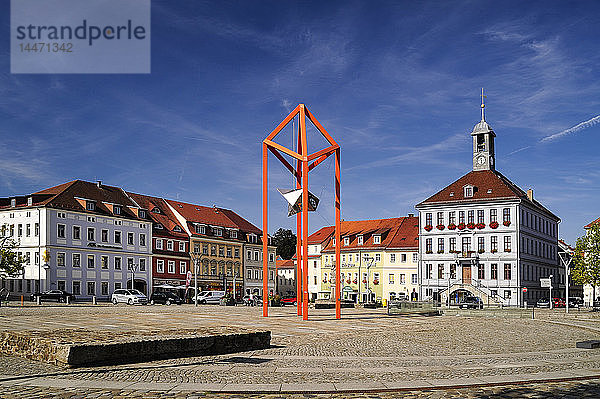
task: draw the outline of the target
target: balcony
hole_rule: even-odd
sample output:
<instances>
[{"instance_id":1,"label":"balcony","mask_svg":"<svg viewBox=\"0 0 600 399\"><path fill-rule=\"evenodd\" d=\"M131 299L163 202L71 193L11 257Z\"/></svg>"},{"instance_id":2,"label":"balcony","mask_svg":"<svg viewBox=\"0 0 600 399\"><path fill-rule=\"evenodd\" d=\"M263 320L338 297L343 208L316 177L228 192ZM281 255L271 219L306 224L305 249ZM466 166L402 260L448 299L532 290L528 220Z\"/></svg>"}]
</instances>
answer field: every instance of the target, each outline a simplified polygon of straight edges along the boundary
<instances>
[{"instance_id":1,"label":"balcony","mask_svg":"<svg viewBox=\"0 0 600 399\"><path fill-rule=\"evenodd\" d=\"M476 251L467 250L469 251L455 252L454 253L454 257L457 259L469 260L478 259L480 254Z\"/></svg>"}]
</instances>

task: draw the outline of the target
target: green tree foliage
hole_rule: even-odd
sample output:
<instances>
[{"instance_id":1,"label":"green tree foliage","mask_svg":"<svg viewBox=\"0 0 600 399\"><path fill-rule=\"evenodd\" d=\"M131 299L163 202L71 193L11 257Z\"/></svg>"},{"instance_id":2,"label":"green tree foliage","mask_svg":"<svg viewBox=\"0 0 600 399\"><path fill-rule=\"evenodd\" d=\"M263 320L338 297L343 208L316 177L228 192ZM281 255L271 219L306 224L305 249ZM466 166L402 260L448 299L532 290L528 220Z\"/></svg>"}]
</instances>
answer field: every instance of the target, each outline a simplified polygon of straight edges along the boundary
<instances>
[{"instance_id":1,"label":"green tree foliage","mask_svg":"<svg viewBox=\"0 0 600 399\"><path fill-rule=\"evenodd\" d=\"M0 248L0 275L5 275L13 277L19 275L23 270L23 264L25 259L21 256L14 250L19 246L17 242L11 239L7 239Z\"/></svg>"},{"instance_id":2,"label":"green tree foliage","mask_svg":"<svg viewBox=\"0 0 600 399\"><path fill-rule=\"evenodd\" d=\"M277 254L284 259L291 259L296 251L296 247L297 239L295 234L291 230L287 229L279 228L273 236L272 239L273 244L277 247Z\"/></svg>"},{"instance_id":3,"label":"green tree foliage","mask_svg":"<svg viewBox=\"0 0 600 399\"><path fill-rule=\"evenodd\" d=\"M592 285L594 291L593 295L595 299L595 288L600 280L600 224L594 224L585 235L577 239L575 251L573 258L573 265L571 271L572 279L575 284L588 284Z\"/></svg>"}]
</instances>

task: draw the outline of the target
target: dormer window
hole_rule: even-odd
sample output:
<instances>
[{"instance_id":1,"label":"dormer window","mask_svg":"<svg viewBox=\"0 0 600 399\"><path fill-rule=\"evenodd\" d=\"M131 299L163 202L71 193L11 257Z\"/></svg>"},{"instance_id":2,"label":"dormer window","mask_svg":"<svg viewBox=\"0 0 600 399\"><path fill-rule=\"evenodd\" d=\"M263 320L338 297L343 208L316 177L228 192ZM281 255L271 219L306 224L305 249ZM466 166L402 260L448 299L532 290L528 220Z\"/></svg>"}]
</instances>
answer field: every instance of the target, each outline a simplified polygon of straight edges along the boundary
<instances>
[{"instance_id":1,"label":"dormer window","mask_svg":"<svg viewBox=\"0 0 600 399\"><path fill-rule=\"evenodd\" d=\"M380 244L381 242L381 236L379 235L374 235L373 238L373 243L376 244Z\"/></svg>"},{"instance_id":2,"label":"dormer window","mask_svg":"<svg viewBox=\"0 0 600 399\"><path fill-rule=\"evenodd\" d=\"M257 236L254 234L250 234L248 237L249 244L250 243L256 243L257 241Z\"/></svg>"},{"instance_id":3,"label":"dormer window","mask_svg":"<svg viewBox=\"0 0 600 399\"><path fill-rule=\"evenodd\" d=\"M11 201L11 207L16 207L16 198L12 198Z\"/></svg>"},{"instance_id":4,"label":"dormer window","mask_svg":"<svg viewBox=\"0 0 600 399\"><path fill-rule=\"evenodd\" d=\"M173 229L173 231L177 232L181 232L182 231L180 227L179 226L175 226Z\"/></svg>"},{"instance_id":5,"label":"dormer window","mask_svg":"<svg viewBox=\"0 0 600 399\"><path fill-rule=\"evenodd\" d=\"M335 248L336 244L336 240L335 237L332 241L332 244Z\"/></svg>"},{"instance_id":6,"label":"dormer window","mask_svg":"<svg viewBox=\"0 0 600 399\"><path fill-rule=\"evenodd\" d=\"M205 226L197 224L195 226L195 230L196 234L206 234L206 230Z\"/></svg>"},{"instance_id":7,"label":"dormer window","mask_svg":"<svg viewBox=\"0 0 600 399\"><path fill-rule=\"evenodd\" d=\"M163 228L162 224L158 223L156 225L155 223L155 228L158 229L163 229Z\"/></svg>"},{"instance_id":8,"label":"dormer window","mask_svg":"<svg viewBox=\"0 0 600 399\"><path fill-rule=\"evenodd\" d=\"M95 211L96 207L95 206L95 202L91 201L86 201L86 209L89 211Z\"/></svg>"},{"instance_id":9,"label":"dormer window","mask_svg":"<svg viewBox=\"0 0 600 399\"><path fill-rule=\"evenodd\" d=\"M349 237L345 237L344 240L344 246L348 246L350 242L350 241Z\"/></svg>"},{"instance_id":10,"label":"dormer window","mask_svg":"<svg viewBox=\"0 0 600 399\"><path fill-rule=\"evenodd\" d=\"M28 206L32 206L33 202L33 198L32 197L28 197L27 200L27 204Z\"/></svg>"},{"instance_id":11,"label":"dormer window","mask_svg":"<svg viewBox=\"0 0 600 399\"><path fill-rule=\"evenodd\" d=\"M114 206L113 209L113 213L116 215L121 215L121 207L119 206Z\"/></svg>"},{"instance_id":12,"label":"dormer window","mask_svg":"<svg viewBox=\"0 0 600 399\"><path fill-rule=\"evenodd\" d=\"M145 210L139 210L139 218L146 218L146 214Z\"/></svg>"},{"instance_id":13,"label":"dormer window","mask_svg":"<svg viewBox=\"0 0 600 399\"><path fill-rule=\"evenodd\" d=\"M233 230L231 230L230 233L230 237L233 238L237 238L237 231Z\"/></svg>"},{"instance_id":14,"label":"dormer window","mask_svg":"<svg viewBox=\"0 0 600 399\"><path fill-rule=\"evenodd\" d=\"M155 213L160 214L161 212L159 208L157 207L156 207L152 209L152 212Z\"/></svg>"},{"instance_id":15,"label":"dormer window","mask_svg":"<svg viewBox=\"0 0 600 399\"><path fill-rule=\"evenodd\" d=\"M221 228L213 228L214 234L216 236L221 237L223 234L223 232Z\"/></svg>"},{"instance_id":16,"label":"dormer window","mask_svg":"<svg viewBox=\"0 0 600 399\"><path fill-rule=\"evenodd\" d=\"M472 198L474 193L474 186L470 185L467 185L463 187L464 193L464 197L467 198Z\"/></svg>"},{"instance_id":17,"label":"dormer window","mask_svg":"<svg viewBox=\"0 0 600 399\"><path fill-rule=\"evenodd\" d=\"M357 244L359 245L363 245L363 237L364 236L360 235L358 236L357 237Z\"/></svg>"}]
</instances>

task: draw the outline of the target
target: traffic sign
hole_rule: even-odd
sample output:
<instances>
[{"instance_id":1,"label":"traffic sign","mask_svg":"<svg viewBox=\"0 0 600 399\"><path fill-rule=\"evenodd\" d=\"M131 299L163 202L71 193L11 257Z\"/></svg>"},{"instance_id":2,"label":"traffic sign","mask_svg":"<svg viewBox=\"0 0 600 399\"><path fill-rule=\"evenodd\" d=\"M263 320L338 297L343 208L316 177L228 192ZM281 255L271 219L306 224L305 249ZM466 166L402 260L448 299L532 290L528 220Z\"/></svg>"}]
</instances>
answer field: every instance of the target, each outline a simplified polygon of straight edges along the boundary
<instances>
[{"instance_id":1,"label":"traffic sign","mask_svg":"<svg viewBox=\"0 0 600 399\"><path fill-rule=\"evenodd\" d=\"M551 288L551 279L549 278L541 278L540 280L540 284L541 288Z\"/></svg>"},{"instance_id":2,"label":"traffic sign","mask_svg":"<svg viewBox=\"0 0 600 399\"><path fill-rule=\"evenodd\" d=\"M522 289L523 293L527 293L527 287L523 287Z\"/></svg>"}]
</instances>

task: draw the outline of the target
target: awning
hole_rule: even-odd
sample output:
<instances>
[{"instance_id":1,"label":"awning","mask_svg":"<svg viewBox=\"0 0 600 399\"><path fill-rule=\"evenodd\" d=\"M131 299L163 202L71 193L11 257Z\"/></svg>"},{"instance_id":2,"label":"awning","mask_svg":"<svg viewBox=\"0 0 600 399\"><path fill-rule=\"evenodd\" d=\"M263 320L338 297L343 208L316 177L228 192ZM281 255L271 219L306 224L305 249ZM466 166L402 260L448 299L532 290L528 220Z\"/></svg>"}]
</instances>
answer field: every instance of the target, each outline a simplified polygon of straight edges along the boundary
<instances>
[{"instance_id":1,"label":"awning","mask_svg":"<svg viewBox=\"0 0 600 399\"><path fill-rule=\"evenodd\" d=\"M157 285L153 287L155 288L172 289L174 289L178 288L178 287L173 286L169 284L164 284L160 285Z\"/></svg>"}]
</instances>

